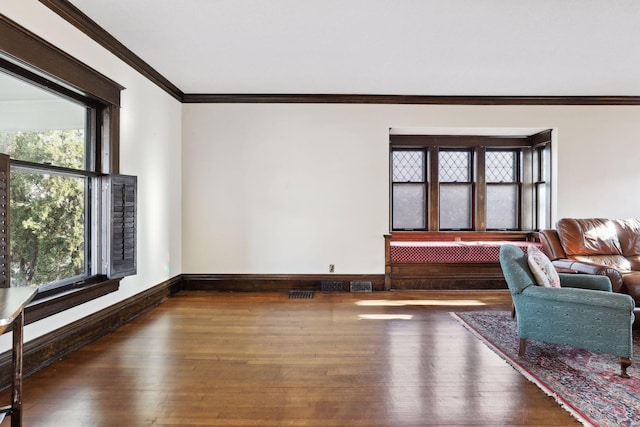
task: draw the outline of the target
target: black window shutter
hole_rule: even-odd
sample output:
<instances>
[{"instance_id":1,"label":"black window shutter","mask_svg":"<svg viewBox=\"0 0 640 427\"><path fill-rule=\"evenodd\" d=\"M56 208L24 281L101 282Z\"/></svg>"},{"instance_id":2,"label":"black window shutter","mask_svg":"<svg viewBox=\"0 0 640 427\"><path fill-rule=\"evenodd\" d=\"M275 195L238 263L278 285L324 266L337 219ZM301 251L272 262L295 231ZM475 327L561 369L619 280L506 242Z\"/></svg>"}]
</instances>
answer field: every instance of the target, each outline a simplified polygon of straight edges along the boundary
<instances>
[{"instance_id":1,"label":"black window shutter","mask_svg":"<svg viewBox=\"0 0 640 427\"><path fill-rule=\"evenodd\" d=\"M113 174L104 178L103 185L103 204L107 230L104 254L108 257L105 261L106 273L109 278L120 278L136 274L137 264L137 224L136 219L137 187L137 176Z\"/></svg>"},{"instance_id":2,"label":"black window shutter","mask_svg":"<svg viewBox=\"0 0 640 427\"><path fill-rule=\"evenodd\" d=\"M10 175L10 159L8 155L0 154L0 288L10 287L10 256L9 219Z\"/></svg>"}]
</instances>

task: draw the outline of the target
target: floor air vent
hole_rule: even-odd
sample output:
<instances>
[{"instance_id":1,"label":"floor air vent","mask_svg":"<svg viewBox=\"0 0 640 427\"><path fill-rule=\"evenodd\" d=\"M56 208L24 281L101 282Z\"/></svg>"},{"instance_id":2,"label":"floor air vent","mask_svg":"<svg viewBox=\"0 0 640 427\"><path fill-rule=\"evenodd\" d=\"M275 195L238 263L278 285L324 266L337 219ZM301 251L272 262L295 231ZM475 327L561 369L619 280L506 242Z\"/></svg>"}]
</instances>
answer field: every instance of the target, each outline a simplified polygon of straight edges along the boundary
<instances>
[{"instance_id":1,"label":"floor air vent","mask_svg":"<svg viewBox=\"0 0 640 427\"><path fill-rule=\"evenodd\" d=\"M352 281L354 282L350 282L350 292L372 292L372 282L364 281Z\"/></svg>"},{"instance_id":2,"label":"floor air vent","mask_svg":"<svg viewBox=\"0 0 640 427\"><path fill-rule=\"evenodd\" d=\"M342 292L343 290L343 282L339 281L321 281L321 291L324 292Z\"/></svg>"},{"instance_id":3,"label":"floor air vent","mask_svg":"<svg viewBox=\"0 0 640 427\"><path fill-rule=\"evenodd\" d=\"M288 294L289 299L313 299L314 297L314 291L304 290L290 290Z\"/></svg>"}]
</instances>

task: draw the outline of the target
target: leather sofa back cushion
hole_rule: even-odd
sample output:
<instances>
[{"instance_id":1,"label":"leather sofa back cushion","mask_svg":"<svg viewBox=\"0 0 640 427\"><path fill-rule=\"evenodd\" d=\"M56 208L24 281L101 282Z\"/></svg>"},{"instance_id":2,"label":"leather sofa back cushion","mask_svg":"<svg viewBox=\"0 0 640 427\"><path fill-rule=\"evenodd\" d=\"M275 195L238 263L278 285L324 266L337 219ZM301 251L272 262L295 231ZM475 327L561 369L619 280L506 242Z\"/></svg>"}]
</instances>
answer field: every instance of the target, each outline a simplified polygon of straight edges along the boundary
<instances>
[{"instance_id":1,"label":"leather sofa back cushion","mask_svg":"<svg viewBox=\"0 0 640 427\"><path fill-rule=\"evenodd\" d=\"M631 271L638 271L640 274L640 255L636 255L634 256L627 256L626 259L628 260L630 267Z\"/></svg>"},{"instance_id":2,"label":"leather sofa back cushion","mask_svg":"<svg viewBox=\"0 0 640 427\"><path fill-rule=\"evenodd\" d=\"M628 259L621 255L579 255L575 256L572 256L571 259L578 261L608 266L620 271L621 272L627 272L631 271L631 263Z\"/></svg>"},{"instance_id":3,"label":"leather sofa back cushion","mask_svg":"<svg viewBox=\"0 0 640 427\"><path fill-rule=\"evenodd\" d=\"M622 251L616 228L613 221L609 219L594 218L586 219L564 218L558 221L557 228L561 243L567 256L572 257L586 255L586 256L599 255L622 255Z\"/></svg>"},{"instance_id":4,"label":"leather sofa back cushion","mask_svg":"<svg viewBox=\"0 0 640 427\"><path fill-rule=\"evenodd\" d=\"M615 220L614 224L617 230L618 238L620 242L622 251L625 256L636 256L640 255L640 219L633 218L629 219L623 219Z\"/></svg>"}]
</instances>

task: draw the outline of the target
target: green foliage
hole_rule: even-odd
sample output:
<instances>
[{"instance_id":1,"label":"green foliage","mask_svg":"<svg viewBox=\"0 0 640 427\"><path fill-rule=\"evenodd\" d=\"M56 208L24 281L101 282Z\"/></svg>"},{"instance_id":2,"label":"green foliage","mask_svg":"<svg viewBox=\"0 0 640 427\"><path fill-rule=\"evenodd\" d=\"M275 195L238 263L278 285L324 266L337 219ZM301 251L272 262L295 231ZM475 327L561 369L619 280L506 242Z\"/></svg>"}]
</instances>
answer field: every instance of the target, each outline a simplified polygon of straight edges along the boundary
<instances>
[{"instance_id":1,"label":"green foliage","mask_svg":"<svg viewBox=\"0 0 640 427\"><path fill-rule=\"evenodd\" d=\"M79 275L84 273L85 207L85 178L36 171L14 170L11 176L10 222L11 242L11 265L13 286L40 285ZM0 147L14 159L79 169L84 168L84 138L82 130L18 132L11 138L0 138Z\"/></svg>"}]
</instances>

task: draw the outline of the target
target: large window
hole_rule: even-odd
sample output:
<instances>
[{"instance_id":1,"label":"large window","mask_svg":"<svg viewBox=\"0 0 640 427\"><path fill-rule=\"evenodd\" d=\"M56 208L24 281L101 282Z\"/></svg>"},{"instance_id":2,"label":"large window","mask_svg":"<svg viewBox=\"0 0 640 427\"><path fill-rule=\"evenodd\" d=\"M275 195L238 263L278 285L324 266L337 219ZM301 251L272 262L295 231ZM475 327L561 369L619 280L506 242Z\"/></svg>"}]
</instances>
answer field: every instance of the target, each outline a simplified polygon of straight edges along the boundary
<instances>
[{"instance_id":1,"label":"large window","mask_svg":"<svg viewBox=\"0 0 640 427\"><path fill-rule=\"evenodd\" d=\"M25 310L25 322L29 323L116 290L121 278L136 272L136 211L137 185L135 177L119 175L119 109L121 86L0 15L0 286L38 286L38 294Z\"/></svg>"},{"instance_id":2,"label":"large window","mask_svg":"<svg viewBox=\"0 0 640 427\"><path fill-rule=\"evenodd\" d=\"M392 230L467 231L527 231L546 227L550 222L551 202L551 175L550 171L551 137L550 130L533 135L523 137L451 136L392 135L390 148L391 156L391 202Z\"/></svg>"},{"instance_id":3,"label":"large window","mask_svg":"<svg viewBox=\"0 0 640 427\"><path fill-rule=\"evenodd\" d=\"M53 286L87 277L91 273L89 225L91 221L91 179L97 175L93 169L94 137L90 129L95 128L95 107L77 100L67 98L36 86L15 76L0 71L0 152L11 157L10 196L10 244L11 260L10 265L12 286Z\"/></svg>"}]
</instances>

